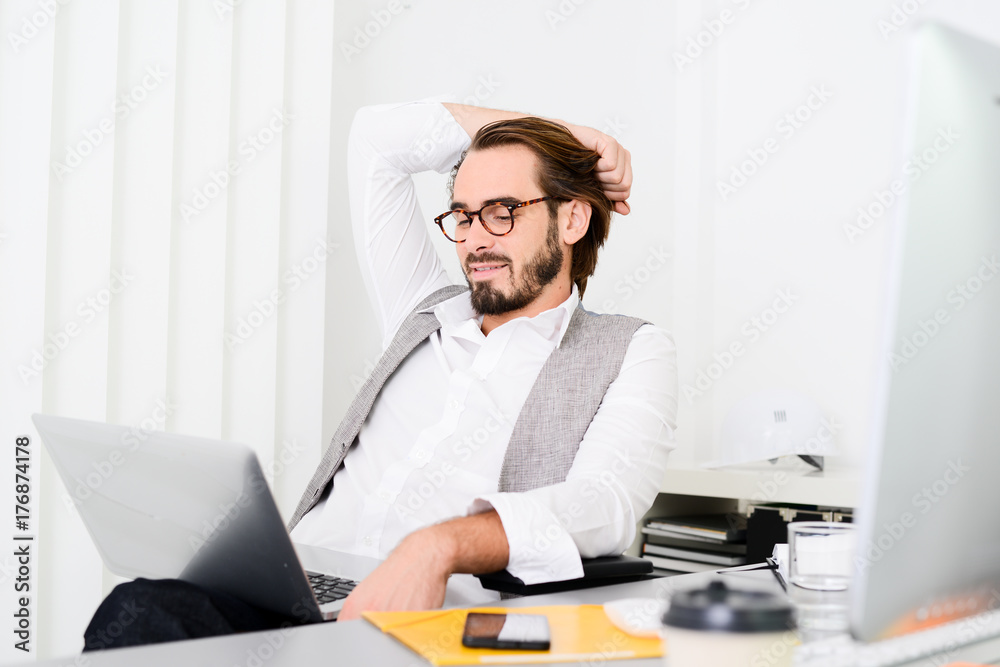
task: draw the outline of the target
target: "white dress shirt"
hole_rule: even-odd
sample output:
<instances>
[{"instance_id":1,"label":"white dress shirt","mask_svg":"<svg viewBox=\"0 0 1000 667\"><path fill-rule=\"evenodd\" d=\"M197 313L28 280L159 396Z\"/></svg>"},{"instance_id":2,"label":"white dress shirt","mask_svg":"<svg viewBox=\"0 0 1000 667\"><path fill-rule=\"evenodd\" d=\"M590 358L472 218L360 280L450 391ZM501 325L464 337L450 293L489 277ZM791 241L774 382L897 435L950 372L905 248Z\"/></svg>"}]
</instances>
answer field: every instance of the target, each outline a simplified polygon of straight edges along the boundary
<instances>
[{"instance_id":1,"label":"white dress shirt","mask_svg":"<svg viewBox=\"0 0 1000 667\"><path fill-rule=\"evenodd\" d=\"M419 345L386 382L341 469L336 473L331 494L304 517L292 533L295 541L384 559L409 532L453 517L495 509L502 521L510 549L508 571L530 584L582 576L580 558L620 553L634 540L635 523L659 491L672 441L678 396L674 343L665 332L648 324L640 327L629 344L618 379L613 382L585 436L565 482L523 493L497 492L501 466L513 426L543 364L561 340L579 300L575 285L568 300L532 318L520 317L484 334L467 292L431 308L443 326ZM349 144L349 185L353 231L361 271L380 325L385 348L408 313L430 293L451 284L427 235L437 230L419 210L411 174L432 169L441 173L449 171L471 139L441 104L420 102L364 108L357 113ZM455 575L449 583L446 604L476 604L495 598L470 577Z\"/></svg>"}]
</instances>

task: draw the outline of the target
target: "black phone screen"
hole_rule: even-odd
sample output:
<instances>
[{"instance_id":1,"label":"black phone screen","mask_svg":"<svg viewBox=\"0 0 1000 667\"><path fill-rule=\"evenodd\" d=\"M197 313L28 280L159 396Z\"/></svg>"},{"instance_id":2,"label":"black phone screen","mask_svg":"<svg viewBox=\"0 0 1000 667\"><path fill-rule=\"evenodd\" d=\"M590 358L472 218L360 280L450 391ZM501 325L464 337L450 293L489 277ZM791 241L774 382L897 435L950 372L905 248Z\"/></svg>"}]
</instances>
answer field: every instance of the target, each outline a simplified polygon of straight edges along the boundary
<instances>
[{"instance_id":1,"label":"black phone screen","mask_svg":"<svg viewBox=\"0 0 1000 667\"><path fill-rule=\"evenodd\" d=\"M504 614L472 612L468 614L462 640L464 646L474 648L515 649L526 650L550 650L549 628L546 616L531 614Z\"/></svg>"}]
</instances>

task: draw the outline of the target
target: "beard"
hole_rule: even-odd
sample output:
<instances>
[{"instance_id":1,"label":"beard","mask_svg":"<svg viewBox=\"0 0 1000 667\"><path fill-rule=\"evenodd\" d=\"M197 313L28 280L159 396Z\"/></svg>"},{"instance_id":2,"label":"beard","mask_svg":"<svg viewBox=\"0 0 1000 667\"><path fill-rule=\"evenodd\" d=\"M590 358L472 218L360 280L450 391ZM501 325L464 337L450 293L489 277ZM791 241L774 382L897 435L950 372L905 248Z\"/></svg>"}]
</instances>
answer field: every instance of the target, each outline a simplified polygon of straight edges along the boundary
<instances>
[{"instance_id":1,"label":"beard","mask_svg":"<svg viewBox=\"0 0 1000 667\"><path fill-rule=\"evenodd\" d=\"M472 307L477 314L495 316L525 308L539 296L544 288L556 279L562 266L564 254L559 242L558 226L555 220L550 220L545 244L516 274L509 258L498 254L484 253L475 257L470 256L466 258L466 279L471 291L470 297ZM490 282L474 283L469 278L470 271L468 264L473 261L480 262L506 262L508 267L511 290L509 294L500 291Z\"/></svg>"}]
</instances>

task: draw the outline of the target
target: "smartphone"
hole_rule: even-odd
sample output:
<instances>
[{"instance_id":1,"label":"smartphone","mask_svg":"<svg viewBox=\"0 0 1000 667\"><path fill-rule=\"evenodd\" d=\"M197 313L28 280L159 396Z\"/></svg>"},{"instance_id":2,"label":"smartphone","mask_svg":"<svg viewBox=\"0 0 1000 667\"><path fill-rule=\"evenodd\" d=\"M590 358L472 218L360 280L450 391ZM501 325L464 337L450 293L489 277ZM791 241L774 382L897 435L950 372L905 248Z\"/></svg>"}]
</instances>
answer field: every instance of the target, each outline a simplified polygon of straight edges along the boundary
<instances>
[{"instance_id":1,"label":"smartphone","mask_svg":"<svg viewBox=\"0 0 1000 667\"><path fill-rule=\"evenodd\" d=\"M512 649L546 651L550 649L550 640L547 616L532 614L509 614L472 612L467 615L462 641L465 647L475 648Z\"/></svg>"}]
</instances>

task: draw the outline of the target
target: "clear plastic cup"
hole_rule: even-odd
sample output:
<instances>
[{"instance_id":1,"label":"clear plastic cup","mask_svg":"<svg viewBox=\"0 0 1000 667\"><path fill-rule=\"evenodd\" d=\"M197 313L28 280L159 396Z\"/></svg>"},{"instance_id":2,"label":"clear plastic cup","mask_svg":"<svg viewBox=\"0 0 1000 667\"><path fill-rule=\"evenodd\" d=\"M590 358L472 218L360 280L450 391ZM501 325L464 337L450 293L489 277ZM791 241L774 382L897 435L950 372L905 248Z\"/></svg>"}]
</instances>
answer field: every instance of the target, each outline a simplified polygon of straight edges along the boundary
<instances>
[{"instance_id":1,"label":"clear plastic cup","mask_svg":"<svg viewBox=\"0 0 1000 667\"><path fill-rule=\"evenodd\" d=\"M850 582L852 570L851 566L856 540L855 526L849 523L819 522L793 522L788 525L789 561L789 578L791 583L802 588L820 591L835 591L846 590Z\"/></svg>"}]
</instances>

